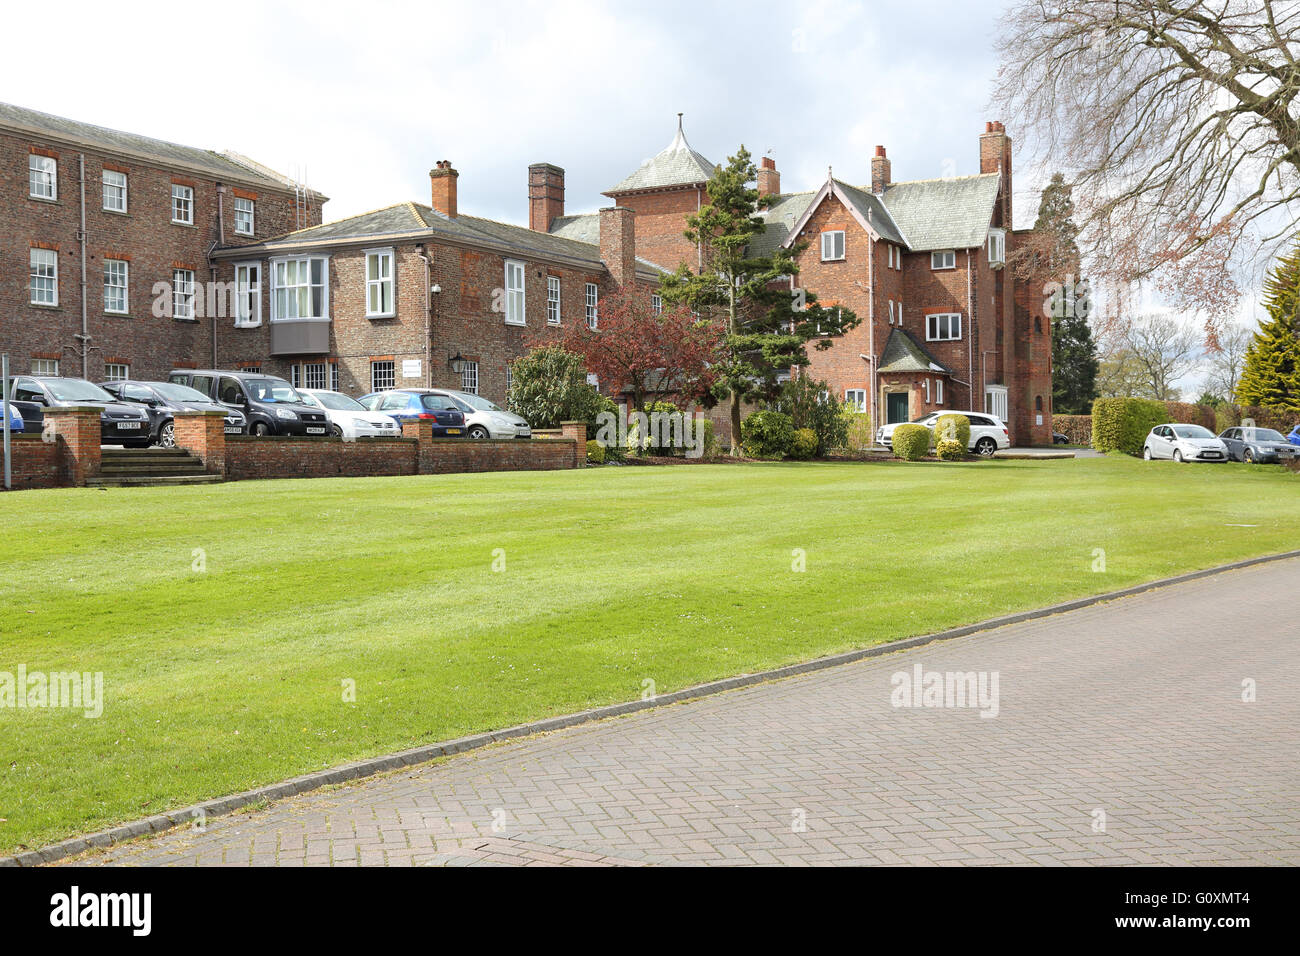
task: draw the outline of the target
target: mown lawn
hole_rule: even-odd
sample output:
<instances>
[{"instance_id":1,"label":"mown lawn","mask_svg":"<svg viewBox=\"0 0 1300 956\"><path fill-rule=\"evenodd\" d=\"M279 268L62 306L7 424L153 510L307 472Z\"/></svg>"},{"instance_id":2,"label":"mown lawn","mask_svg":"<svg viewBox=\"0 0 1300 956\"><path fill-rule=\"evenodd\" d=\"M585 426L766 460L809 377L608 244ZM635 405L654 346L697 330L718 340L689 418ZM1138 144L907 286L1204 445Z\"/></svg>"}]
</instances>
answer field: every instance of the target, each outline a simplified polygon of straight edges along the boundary
<instances>
[{"instance_id":1,"label":"mown lawn","mask_svg":"<svg viewBox=\"0 0 1300 956\"><path fill-rule=\"evenodd\" d=\"M1294 522L1300 477L1271 467L1177 465L1113 458L956 464L831 464L604 468L570 472L236 483L198 488L31 491L0 496L0 671L103 671L107 705L98 720L68 710L0 709L0 852L29 847L354 759L641 695L646 678L661 691L902 637L1297 546ZM1096 548L1105 549L1106 572L1092 572ZM792 571L794 548L806 553L806 571ZM356 681L356 703L343 700L344 680Z\"/></svg>"}]
</instances>

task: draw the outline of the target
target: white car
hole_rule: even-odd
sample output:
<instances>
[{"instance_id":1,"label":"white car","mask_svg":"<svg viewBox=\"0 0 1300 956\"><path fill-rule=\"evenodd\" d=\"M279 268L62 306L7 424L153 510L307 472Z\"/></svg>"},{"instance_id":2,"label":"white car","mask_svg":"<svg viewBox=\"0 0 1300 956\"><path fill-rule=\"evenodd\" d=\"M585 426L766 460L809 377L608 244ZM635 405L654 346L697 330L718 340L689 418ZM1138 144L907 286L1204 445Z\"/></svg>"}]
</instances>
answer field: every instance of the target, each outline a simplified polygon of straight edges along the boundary
<instances>
[{"instance_id":1,"label":"white car","mask_svg":"<svg viewBox=\"0 0 1300 956\"><path fill-rule=\"evenodd\" d=\"M1161 459L1171 459L1178 462L1199 461L1225 462L1230 458L1226 444L1205 427L1192 424L1169 424L1155 426L1148 435L1143 445L1143 456L1144 460Z\"/></svg>"},{"instance_id":2,"label":"white car","mask_svg":"<svg viewBox=\"0 0 1300 956\"><path fill-rule=\"evenodd\" d=\"M470 439L500 439L531 438L531 428L524 418L507 411L480 395L455 390L435 389L434 391L451 400L464 415L466 428L466 436Z\"/></svg>"},{"instance_id":3,"label":"white car","mask_svg":"<svg viewBox=\"0 0 1300 956\"><path fill-rule=\"evenodd\" d=\"M992 456L997 450L1010 447L1009 433L1004 423L998 418L990 414L956 410L943 409L928 414L912 422L933 430L938 419L944 415L963 415L970 421L971 429L969 444L969 450L984 457ZM891 448L893 431L900 423L892 423L879 428L876 437L876 444Z\"/></svg>"},{"instance_id":4,"label":"white car","mask_svg":"<svg viewBox=\"0 0 1300 956\"><path fill-rule=\"evenodd\" d=\"M349 440L368 437L401 437L401 425L390 416L368 410L356 400L336 391L315 389L299 389L304 404L323 410L331 424L331 434Z\"/></svg>"}]
</instances>

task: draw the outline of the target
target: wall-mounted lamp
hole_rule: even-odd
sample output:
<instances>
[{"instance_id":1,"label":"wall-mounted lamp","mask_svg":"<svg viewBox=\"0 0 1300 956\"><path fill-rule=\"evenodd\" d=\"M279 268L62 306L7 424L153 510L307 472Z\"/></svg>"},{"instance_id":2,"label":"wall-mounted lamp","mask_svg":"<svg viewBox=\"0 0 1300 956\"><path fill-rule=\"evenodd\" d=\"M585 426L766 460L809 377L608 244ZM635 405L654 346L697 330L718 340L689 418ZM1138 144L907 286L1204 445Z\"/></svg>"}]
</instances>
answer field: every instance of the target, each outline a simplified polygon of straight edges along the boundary
<instances>
[{"instance_id":1,"label":"wall-mounted lamp","mask_svg":"<svg viewBox=\"0 0 1300 956\"><path fill-rule=\"evenodd\" d=\"M465 366L465 361L463 357L458 351L449 361L449 366L452 372L456 374L461 374Z\"/></svg>"}]
</instances>

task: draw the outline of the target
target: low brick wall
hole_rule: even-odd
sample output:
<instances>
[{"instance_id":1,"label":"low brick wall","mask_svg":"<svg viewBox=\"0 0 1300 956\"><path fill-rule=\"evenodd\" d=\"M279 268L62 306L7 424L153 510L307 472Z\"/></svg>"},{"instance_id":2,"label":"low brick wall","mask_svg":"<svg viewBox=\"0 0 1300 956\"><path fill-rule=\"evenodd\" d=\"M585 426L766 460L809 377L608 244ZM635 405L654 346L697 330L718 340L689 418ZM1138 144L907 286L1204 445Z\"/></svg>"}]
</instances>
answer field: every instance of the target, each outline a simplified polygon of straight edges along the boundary
<instances>
[{"instance_id":1,"label":"low brick wall","mask_svg":"<svg viewBox=\"0 0 1300 956\"><path fill-rule=\"evenodd\" d=\"M1091 439L1091 415L1053 415L1052 422L1053 430L1066 435L1072 444L1090 445Z\"/></svg>"},{"instance_id":2,"label":"low brick wall","mask_svg":"<svg viewBox=\"0 0 1300 956\"><path fill-rule=\"evenodd\" d=\"M63 449L59 443L44 442L40 434L11 434L11 477L13 490L57 487L70 484Z\"/></svg>"},{"instance_id":3,"label":"low brick wall","mask_svg":"<svg viewBox=\"0 0 1300 956\"><path fill-rule=\"evenodd\" d=\"M575 441L568 439L506 440L499 441L489 440L433 439L425 470L435 473L459 473L496 471L565 469L574 467ZM581 452L585 459L585 443Z\"/></svg>"},{"instance_id":4,"label":"low brick wall","mask_svg":"<svg viewBox=\"0 0 1300 956\"><path fill-rule=\"evenodd\" d=\"M226 480L279 478L351 477L409 475L417 473L418 442L411 439L363 439L348 443L336 438L258 438L246 436L230 436L225 439L224 467Z\"/></svg>"}]
</instances>

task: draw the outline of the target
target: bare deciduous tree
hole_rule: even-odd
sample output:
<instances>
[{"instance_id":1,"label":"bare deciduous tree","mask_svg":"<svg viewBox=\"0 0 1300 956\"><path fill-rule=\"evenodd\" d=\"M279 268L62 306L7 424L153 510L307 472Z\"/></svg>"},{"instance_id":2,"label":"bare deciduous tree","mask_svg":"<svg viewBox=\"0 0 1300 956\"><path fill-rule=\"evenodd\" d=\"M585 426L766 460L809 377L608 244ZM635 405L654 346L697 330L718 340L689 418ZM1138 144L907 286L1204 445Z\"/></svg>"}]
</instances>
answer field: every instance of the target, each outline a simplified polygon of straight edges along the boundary
<instances>
[{"instance_id":1,"label":"bare deciduous tree","mask_svg":"<svg viewBox=\"0 0 1300 956\"><path fill-rule=\"evenodd\" d=\"M1246 353L1254 334L1253 329L1240 325L1226 326L1219 337L1220 350L1207 355L1205 388L1208 392L1234 403L1237 386L1245 360Z\"/></svg>"},{"instance_id":2,"label":"bare deciduous tree","mask_svg":"<svg viewBox=\"0 0 1300 956\"><path fill-rule=\"evenodd\" d=\"M1156 315L1141 315L1114 323L1102 340L1102 359L1098 382L1101 394L1130 395L1161 400L1179 400L1180 392L1175 383L1196 369L1202 340L1193 327L1170 316Z\"/></svg>"},{"instance_id":3,"label":"bare deciduous tree","mask_svg":"<svg viewBox=\"0 0 1300 956\"><path fill-rule=\"evenodd\" d=\"M1002 65L993 101L1025 130L1029 154L1068 172L1082 231L1081 245L1093 276L1122 285L1150 278L1180 311L1206 310L1209 345L1217 349L1217 331L1238 298L1233 261L1295 234L1300 183L1300 123L1295 102L1300 86L1300 3L1258 0L1019 0L1004 18L998 44Z\"/></svg>"}]
</instances>

